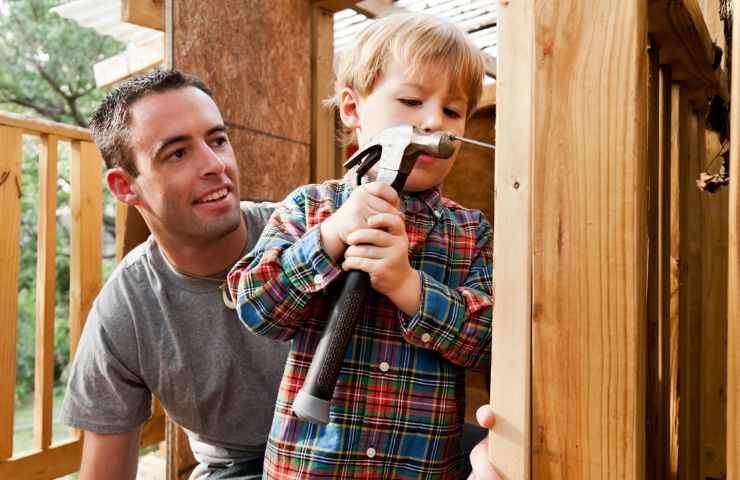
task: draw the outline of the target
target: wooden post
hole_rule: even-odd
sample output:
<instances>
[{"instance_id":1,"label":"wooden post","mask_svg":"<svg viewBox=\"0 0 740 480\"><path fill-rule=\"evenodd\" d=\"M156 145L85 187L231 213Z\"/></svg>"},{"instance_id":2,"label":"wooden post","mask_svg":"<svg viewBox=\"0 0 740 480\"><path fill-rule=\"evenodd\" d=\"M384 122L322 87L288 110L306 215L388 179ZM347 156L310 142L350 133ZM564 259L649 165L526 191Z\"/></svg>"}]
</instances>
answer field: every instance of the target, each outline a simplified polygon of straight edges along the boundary
<instances>
[{"instance_id":1,"label":"wooden post","mask_svg":"<svg viewBox=\"0 0 740 480\"><path fill-rule=\"evenodd\" d=\"M521 41L516 52L511 38L500 38L498 144L506 141L524 144L516 157L508 150L498 152L496 222L504 218L512 203L501 198L504 182L512 163L523 163L531 177L514 180L508 188L517 191L531 182L530 209L518 210L527 226L531 245L524 251L521 246L497 256L497 303L509 300L500 292L513 279L517 287L527 275L528 260L519 260L519 271L513 276L501 271L501 264L526 253L531 261L531 283L515 293L517 303L531 297L532 353L532 478L644 478L645 358L647 247L647 4L633 0L616 3L569 0L501 2L500 33ZM500 342L516 343L517 350L502 350L494 343L494 368L520 367L526 334L508 338L500 325L521 321L521 316L506 318L498 304L494 337ZM509 402L522 401L526 374L507 384L494 371L492 392L514 397ZM512 233L509 226L497 229L497 251L502 252L502 242L523 236L518 223ZM526 423L515 417L502 417L499 403L493 402L505 430L514 424L523 435ZM520 95L513 98L505 85L505 79L519 83ZM531 131L528 135L513 136L511 122ZM519 21L505 26L515 11ZM506 71L515 67L518 75Z\"/></svg>"},{"instance_id":2,"label":"wooden post","mask_svg":"<svg viewBox=\"0 0 740 480\"><path fill-rule=\"evenodd\" d=\"M92 142L73 141L72 146L71 164L70 169L71 173L72 193L70 201L72 220L70 254L70 357L73 358L86 317L101 286L102 230L102 186L100 181L102 170L102 160L98 151Z\"/></svg>"},{"instance_id":3,"label":"wooden post","mask_svg":"<svg viewBox=\"0 0 740 480\"><path fill-rule=\"evenodd\" d=\"M36 281L36 341L34 397L34 442L37 449L45 449L51 444L52 432L54 354L55 288L56 232L56 215L57 155L57 137L52 135L42 135L40 139L39 171L38 234Z\"/></svg>"},{"instance_id":4,"label":"wooden post","mask_svg":"<svg viewBox=\"0 0 740 480\"><path fill-rule=\"evenodd\" d=\"M13 429L16 369L16 344L19 258L19 238L21 193L21 161L22 155L21 132L19 128L0 126L0 145L4 146L0 158L0 224L3 230L0 240L0 302L2 306L0 310L0 375L3 380L0 392L0 423L3 427L0 433L0 460L8 458L12 455L13 445Z\"/></svg>"},{"instance_id":5,"label":"wooden post","mask_svg":"<svg viewBox=\"0 0 740 480\"><path fill-rule=\"evenodd\" d=\"M735 80L732 84L731 117L731 165L735 165L731 174L729 208L728 281L728 334L727 338L728 348L727 403L727 479L740 479L740 411L737 407L740 403L740 174L740 123L740 53L740 1L736 0L732 3L733 11L733 38L732 75Z\"/></svg>"},{"instance_id":6,"label":"wooden post","mask_svg":"<svg viewBox=\"0 0 740 480\"><path fill-rule=\"evenodd\" d=\"M494 288L494 314L495 322L492 346L491 402L498 418L489 445L492 462L507 479L529 479L531 474L530 461L531 437L530 433L531 311L531 236L530 227L534 132L531 127L534 104L532 74L534 59L533 31L534 27L533 1L499 2L498 18L499 26L497 42L499 57L497 85L496 151L494 232L498 232L494 246L496 262L494 267L496 278L506 278L506 282L496 282Z\"/></svg>"},{"instance_id":7,"label":"wooden post","mask_svg":"<svg viewBox=\"0 0 740 480\"><path fill-rule=\"evenodd\" d=\"M335 151L335 114L333 109L324 106L323 102L334 93L333 74L334 43L333 12L324 9L314 5L311 9L311 155L312 181L320 182L337 177L340 172L336 172Z\"/></svg>"}]
</instances>

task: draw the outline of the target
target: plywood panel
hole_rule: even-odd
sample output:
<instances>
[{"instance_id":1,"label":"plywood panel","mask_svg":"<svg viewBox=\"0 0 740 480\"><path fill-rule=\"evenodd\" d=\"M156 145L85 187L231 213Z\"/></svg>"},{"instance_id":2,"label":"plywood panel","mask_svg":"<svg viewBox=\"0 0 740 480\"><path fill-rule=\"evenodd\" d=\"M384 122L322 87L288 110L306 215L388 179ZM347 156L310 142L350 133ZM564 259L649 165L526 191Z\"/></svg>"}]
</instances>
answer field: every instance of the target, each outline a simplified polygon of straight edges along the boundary
<instances>
[{"instance_id":1,"label":"plywood panel","mask_svg":"<svg viewBox=\"0 0 740 480\"><path fill-rule=\"evenodd\" d=\"M533 129L532 218L532 477L552 479L644 478L645 352L647 240L647 3L640 1L602 2L534 1ZM505 98L499 84L499 108Z\"/></svg>"},{"instance_id":2,"label":"plywood panel","mask_svg":"<svg viewBox=\"0 0 740 480\"><path fill-rule=\"evenodd\" d=\"M0 239L0 310L0 376L3 380L0 386L0 448L0 460L12 456L13 444L13 428L16 369L16 344L19 258L19 236L21 196L21 163L22 155L21 132L19 128L0 126L0 143L3 147L0 157L0 222L2 229Z\"/></svg>"}]
</instances>

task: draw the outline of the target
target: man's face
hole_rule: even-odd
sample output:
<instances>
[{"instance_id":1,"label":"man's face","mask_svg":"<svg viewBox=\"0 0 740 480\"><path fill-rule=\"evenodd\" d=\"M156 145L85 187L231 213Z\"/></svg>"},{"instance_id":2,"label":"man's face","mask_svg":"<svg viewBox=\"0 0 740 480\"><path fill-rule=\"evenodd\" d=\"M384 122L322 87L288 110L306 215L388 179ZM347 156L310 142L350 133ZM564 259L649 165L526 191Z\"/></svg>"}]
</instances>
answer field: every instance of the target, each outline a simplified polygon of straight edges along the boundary
<instances>
[{"instance_id":1,"label":"man's face","mask_svg":"<svg viewBox=\"0 0 740 480\"><path fill-rule=\"evenodd\" d=\"M193 86L166 92L150 94L136 101L130 108L130 145L139 175L131 181L131 189L135 194L134 204L138 206L153 233L176 238L186 243L201 243L221 238L236 230L240 224L238 173L235 158L218 107L208 95Z\"/></svg>"},{"instance_id":2,"label":"man's face","mask_svg":"<svg viewBox=\"0 0 740 480\"><path fill-rule=\"evenodd\" d=\"M442 75L430 68L411 72L392 61L377 81L373 91L365 97L356 96L358 123L356 128L360 148L375 134L386 128L402 124L410 124L426 132L445 131L460 135L464 134L467 115L467 96L460 92L451 90L447 75ZM442 159L421 155L417 160L413 170L406 183L404 191L421 191L440 184L450 171L459 150L458 146L454 155L448 159Z\"/></svg>"}]
</instances>

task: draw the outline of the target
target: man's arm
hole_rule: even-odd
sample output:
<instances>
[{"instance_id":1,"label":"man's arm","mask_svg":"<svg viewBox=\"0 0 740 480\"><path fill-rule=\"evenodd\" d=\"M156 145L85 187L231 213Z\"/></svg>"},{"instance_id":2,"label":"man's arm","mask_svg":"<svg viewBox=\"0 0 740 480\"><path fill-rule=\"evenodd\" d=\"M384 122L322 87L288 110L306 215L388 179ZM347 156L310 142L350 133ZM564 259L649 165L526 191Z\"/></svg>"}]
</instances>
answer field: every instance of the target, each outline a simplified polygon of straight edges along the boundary
<instances>
[{"instance_id":1,"label":"man's arm","mask_svg":"<svg viewBox=\"0 0 740 480\"><path fill-rule=\"evenodd\" d=\"M137 470L140 433L140 426L128 432L109 434L99 434L88 431L84 431L84 436L80 475L80 480L90 480L103 478L113 480L135 480Z\"/></svg>"}]
</instances>

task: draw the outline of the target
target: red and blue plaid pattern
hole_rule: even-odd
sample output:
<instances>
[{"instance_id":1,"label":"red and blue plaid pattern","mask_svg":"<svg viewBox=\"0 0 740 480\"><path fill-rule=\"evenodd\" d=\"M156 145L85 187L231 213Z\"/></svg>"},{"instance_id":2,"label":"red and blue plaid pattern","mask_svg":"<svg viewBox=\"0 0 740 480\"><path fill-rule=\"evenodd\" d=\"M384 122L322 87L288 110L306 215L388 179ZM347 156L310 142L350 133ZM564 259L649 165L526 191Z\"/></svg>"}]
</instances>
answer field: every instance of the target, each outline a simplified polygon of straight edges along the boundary
<instances>
[{"instance_id":1,"label":"red and blue plaid pattern","mask_svg":"<svg viewBox=\"0 0 740 480\"><path fill-rule=\"evenodd\" d=\"M420 312L411 318L403 313L383 295L373 291L348 348L332 401L329 425L321 426L299 421L292 412L292 402L301 387L323 329L329 306L328 288L341 273L340 267L322 250L318 225L347 200L354 186L346 182L334 181L319 185L309 185L294 191L276 210L254 250L233 268L228 282L237 301L239 317L254 332L281 340L293 340L280 390L264 466L268 479L415 479L422 478L459 479L466 460L459 447L464 412L464 367L486 367L490 360L492 316L492 230L480 212L466 209L440 196L438 189L403 196L411 266L419 271L422 283Z\"/></svg>"}]
</instances>

